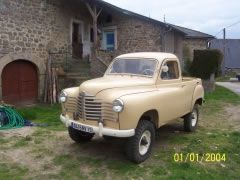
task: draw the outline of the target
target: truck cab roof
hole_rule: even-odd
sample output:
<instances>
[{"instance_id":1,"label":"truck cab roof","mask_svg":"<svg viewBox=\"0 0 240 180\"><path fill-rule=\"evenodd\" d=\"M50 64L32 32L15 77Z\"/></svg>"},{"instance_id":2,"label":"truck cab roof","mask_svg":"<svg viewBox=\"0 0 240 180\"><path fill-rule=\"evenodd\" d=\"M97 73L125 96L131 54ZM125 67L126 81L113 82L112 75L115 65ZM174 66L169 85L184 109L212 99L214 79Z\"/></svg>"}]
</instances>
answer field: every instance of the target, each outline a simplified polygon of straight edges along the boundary
<instances>
[{"instance_id":1,"label":"truck cab roof","mask_svg":"<svg viewBox=\"0 0 240 180\"><path fill-rule=\"evenodd\" d=\"M160 62L161 62L165 59L178 59L176 55L170 53L156 52L137 52L139 53L134 53L124 54L117 57L115 58L146 58L155 59L159 61Z\"/></svg>"}]
</instances>

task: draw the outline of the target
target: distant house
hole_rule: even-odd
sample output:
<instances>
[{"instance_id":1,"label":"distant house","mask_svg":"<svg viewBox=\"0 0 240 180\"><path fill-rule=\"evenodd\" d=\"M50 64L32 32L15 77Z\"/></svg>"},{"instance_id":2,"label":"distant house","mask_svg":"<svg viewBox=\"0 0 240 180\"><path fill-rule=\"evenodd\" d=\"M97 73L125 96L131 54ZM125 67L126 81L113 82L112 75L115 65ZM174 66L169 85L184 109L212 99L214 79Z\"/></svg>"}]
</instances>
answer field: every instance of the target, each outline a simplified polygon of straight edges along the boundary
<instances>
[{"instance_id":1,"label":"distant house","mask_svg":"<svg viewBox=\"0 0 240 180\"><path fill-rule=\"evenodd\" d=\"M240 39L225 39L227 40L221 39L215 39L211 41L209 45L210 45L210 49L218 49L223 53L224 57L224 59L222 65L222 71L226 71L230 70L240 72Z\"/></svg>"},{"instance_id":2,"label":"distant house","mask_svg":"<svg viewBox=\"0 0 240 180\"><path fill-rule=\"evenodd\" d=\"M93 76L97 76L102 75L107 66L115 56L123 53L145 51L155 51L170 52L176 54L183 64L183 48L184 44L192 44L196 47L203 47L208 38L189 36L189 32L186 32L186 28L167 24L135 13L115 6L106 2L99 0L53 0L49 1L43 0L26 0L22 1L14 0L10 1L6 0L0 0L0 72L1 76L0 81L0 98L8 102L30 102L42 99L44 90L46 62L49 58L53 61L53 65L64 66L68 63L75 63L67 68L71 72L71 68L78 72L83 70L77 67L82 65L78 62L88 59L91 64L91 71ZM94 19L94 12L99 17ZM188 31L197 32L192 30Z\"/></svg>"}]
</instances>

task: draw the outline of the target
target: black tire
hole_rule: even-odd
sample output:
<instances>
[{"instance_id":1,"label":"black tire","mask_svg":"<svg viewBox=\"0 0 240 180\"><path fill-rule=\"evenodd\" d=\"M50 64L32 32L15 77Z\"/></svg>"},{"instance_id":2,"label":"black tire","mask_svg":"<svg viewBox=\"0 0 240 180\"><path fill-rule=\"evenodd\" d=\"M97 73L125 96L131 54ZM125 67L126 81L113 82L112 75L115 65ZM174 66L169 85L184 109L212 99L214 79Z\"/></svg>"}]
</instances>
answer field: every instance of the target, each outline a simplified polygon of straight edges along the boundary
<instances>
[{"instance_id":1,"label":"black tire","mask_svg":"<svg viewBox=\"0 0 240 180\"><path fill-rule=\"evenodd\" d=\"M115 137L103 135L104 140L108 141L112 141L113 140L117 138Z\"/></svg>"},{"instance_id":2,"label":"black tire","mask_svg":"<svg viewBox=\"0 0 240 180\"><path fill-rule=\"evenodd\" d=\"M192 112L191 112L184 117L184 130L187 132L194 132L196 129L198 124L199 116L199 111L198 106L196 103L193 108Z\"/></svg>"},{"instance_id":3,"label":"black tire","mask_svg":"<svg viewBox=\"0 0 240 180\"><path fill-rule=\"evenodd\" d=\"M68 130L70 138L74 141L78 143L87 142L91 140L94 136L94 134L93 133L89 133L74 129L75 128L69 127Z\"/></svg>"},{"instance_id":4,"label":"black tire","mask_svg":"<svg viewBox=\"0 0 240 180\"><path fill-rule=\"evenodd\" d=\"M153 123L149 121L143 120L141 120L138 125L135 131L135 135L132 137L128 138L128 139L125 145L125 152L128 159L133 162L138 164L146 160L150 156L155 139L155 128ZM145 146L148 147L146 153L142 153L144 152L139 149L141 149L140 146ZM151 133L150 134L150 142L147 141L148 138L144 137L144 134L148 133L147 134Z\"/></svg>"}]
</instances>

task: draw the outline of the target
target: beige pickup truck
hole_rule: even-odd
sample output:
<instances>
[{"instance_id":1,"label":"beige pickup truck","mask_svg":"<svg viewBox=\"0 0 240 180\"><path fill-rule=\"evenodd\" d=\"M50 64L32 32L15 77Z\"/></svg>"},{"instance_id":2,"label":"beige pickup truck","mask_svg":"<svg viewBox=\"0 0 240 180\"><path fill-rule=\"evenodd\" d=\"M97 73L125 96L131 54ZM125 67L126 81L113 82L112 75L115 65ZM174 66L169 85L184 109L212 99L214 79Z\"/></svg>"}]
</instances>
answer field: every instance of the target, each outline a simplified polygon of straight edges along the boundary
<instances>
[{"instance_id":1,"label":"beige pickup truck","mask_svg":"<svg viewBox=\"0 0 240 180\"><path fill-rule=\"evenodd\" d=\"M199 115L198 106L203 104L204 94L201 79L193 78L183 78L181 74L181 69L179 61L175 55L167 53L133 53L119 56L115 58L108 68L103 77L87 81L83 83L78 87L69 88L62 91L59 99L62 105L62 113L60 116L61 121L68 127L69 135L74 141L79 143L89 141L96 135L106 138L112 137L125 138L126 142L125 150L128 158L133 162L138 163L142 162L148 158L151 152L155 139L156 129L173 120L179 118L184 118L184 129L190 132L196 130Z\"/></svg>"}]
</instances>

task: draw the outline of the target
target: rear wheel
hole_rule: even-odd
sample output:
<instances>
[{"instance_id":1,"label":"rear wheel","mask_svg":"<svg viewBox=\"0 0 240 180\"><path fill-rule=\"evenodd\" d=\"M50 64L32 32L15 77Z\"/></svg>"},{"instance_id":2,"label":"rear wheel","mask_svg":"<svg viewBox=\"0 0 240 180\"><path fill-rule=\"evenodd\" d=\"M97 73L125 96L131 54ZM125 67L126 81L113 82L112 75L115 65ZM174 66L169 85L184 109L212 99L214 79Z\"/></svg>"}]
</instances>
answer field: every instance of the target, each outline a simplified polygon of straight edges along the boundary
<instances>
[{"instance_id":1,"label":"rear wheel","mask_svg":"<svg viewBox=\"0 0 240 180\"><path fill-rule=\"evenodd\" d=\"M126 156L127 154L128 159L135 163L140 163L144 161L150 156L152 148L155 138L155 128L152 122L142 120L144 121L140 121L136 129L135 134L134 136L129 138L126 143L125 150Z\"/></svg>"},{"instance_id":2,"label":"rear wheel","mask_svg":"<svg viewBox=\"0 0 240 180\"><path fill-rule=\"evenodd\" d=\"M74 129L75 128L69 127L68 130L70 138L74 141L78 143L85 142L87 142L91 140L94 136L94 134L93 133L89 133Z\"/></svg>"},{"instance_id":3,"label":"rear wheel","mask_svg":"<svg viewBox=\"0 0 240 180\"><path fill-rule=\"evenodd\" d=\"M192 112L191 112L184 117L184 130L188 132L192 132L196 130L199 118L199 111L198 106L199 105L195 104L193 109Z\"/></svg>"}]
</instances>

